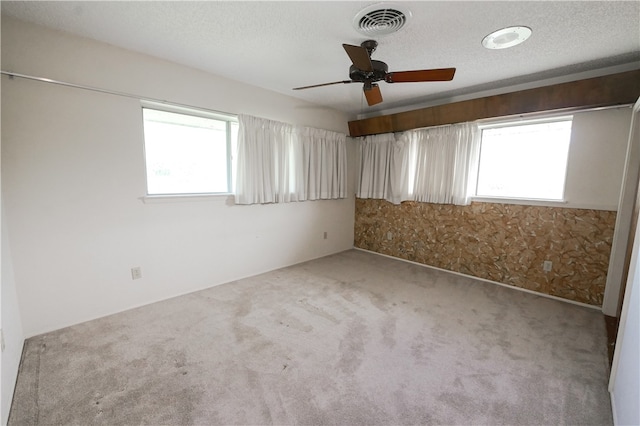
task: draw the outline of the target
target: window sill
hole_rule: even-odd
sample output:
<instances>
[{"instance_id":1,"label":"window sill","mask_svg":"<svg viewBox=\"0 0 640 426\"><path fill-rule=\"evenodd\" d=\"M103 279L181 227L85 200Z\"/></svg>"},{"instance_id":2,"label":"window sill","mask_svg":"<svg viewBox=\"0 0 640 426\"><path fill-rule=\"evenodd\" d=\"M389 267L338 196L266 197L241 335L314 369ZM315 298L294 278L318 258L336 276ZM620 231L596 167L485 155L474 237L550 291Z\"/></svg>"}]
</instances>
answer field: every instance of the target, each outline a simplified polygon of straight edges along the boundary
<instances>
[{"instance_id":1,"label":"window sill","mask_svg":"<svg viewBox=\"0 0 640 426\"><path fill-rule=\"evenodd\" d=\"M222 193L218 194L178 194L156 195L147 195L139 198L144 204L164 203L187 202L215 201L224 199L226 205L235 205L235 196L231 193Z\"/></svg>"},{"instance_id":2,"label":"window sill","mask_svg":"<svg viewBox=\"0 0 640 426\"><path fill-rule=\"evenodd\" d=\"M495 198L489 197L471 197L472 202L486 203L490 203L513 204L534 206L553 207L575 209L597 210L604 211L618 211L618 205L593 204L569 201L565 200L553 200L531 199L500 198L496 197Z\"/></svg>"},{"instance_id":3,"label":"window sill","mask_svg":"<svg viewBox=\"0 0 640 426\"><path fill-rule=\"evenodd\" d=\"M565 200L536 199L505 198L497 197L471 197L471 200L475 202L492 203L508 204L527 205L539 206L556 207L569 207L568 205L569 203Z\"/></svg>"}]
</instances>

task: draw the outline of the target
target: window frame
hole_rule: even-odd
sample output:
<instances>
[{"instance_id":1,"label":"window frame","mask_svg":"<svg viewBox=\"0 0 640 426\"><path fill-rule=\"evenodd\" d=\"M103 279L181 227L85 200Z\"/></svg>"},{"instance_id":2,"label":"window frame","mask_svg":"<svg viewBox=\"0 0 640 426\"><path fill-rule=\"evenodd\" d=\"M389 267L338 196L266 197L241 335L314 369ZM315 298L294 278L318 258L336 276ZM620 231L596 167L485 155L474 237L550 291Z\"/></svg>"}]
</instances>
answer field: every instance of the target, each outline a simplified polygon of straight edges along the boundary
<instances>
[{"instance_id":1,"label":"window frame","mask_svg":"<svg viewBox=\"0 0 640 426\"><path fill-rule=\"evenodd\" d=\"M233 151L233 136L232 127L233 123L238 124L238 119L237 115L199 108L183 106L173 104L145 101L141 101L141 106L140 110L143 129L143 150L145 185L145 193L144 200L161 199L169 198L174 199L185 199L233 195L235 190L234 171L235 154ZM149 109L153 110L221 121L225 121L226 143L226 179L227 187L225 192L187 192L165 193L149 193L148 167L147 154L147 142L144 133L144 109Z\"/></svg>"},{"instance_id":2,"label":"window frame","mask_svg":"<svg viewBox=\"0 0 640 426\"><path fill-rule=\"evenodd\" d=\"M481 132L480 146L478 151L477 166L475 172L473 189L472 201L482 202L497 203L548 206L561 206L568 203L566 196L567 182L571 149L571 141L572 137L570 133L567 156L564 174L564 179L562 191L562 198L554 199L544 198L497 196L478 195L478 188L480 172L480 161L482 149L482 135L485 129L490 129L531 125L567 121L573 122L574 114L568 114L565 112L556 114L545 114L544 116L534 117L503 118L495 120L479 121L478 126Z\"/></svg>"}]
</instances>

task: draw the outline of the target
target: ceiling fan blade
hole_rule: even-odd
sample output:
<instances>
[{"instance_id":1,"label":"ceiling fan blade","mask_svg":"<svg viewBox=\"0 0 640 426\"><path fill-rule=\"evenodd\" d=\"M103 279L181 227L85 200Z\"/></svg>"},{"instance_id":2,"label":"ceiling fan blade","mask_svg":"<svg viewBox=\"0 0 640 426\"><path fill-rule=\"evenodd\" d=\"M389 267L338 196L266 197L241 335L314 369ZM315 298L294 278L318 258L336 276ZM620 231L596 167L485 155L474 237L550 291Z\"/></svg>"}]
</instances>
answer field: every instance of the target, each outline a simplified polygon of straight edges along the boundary
<instances>
[{"instance_id":1,"label":"ceiling fan blade","mask_svg":"<svg viewBox=\"0 0 640 426\"><path fill-rule=\"evenodd\" d=\"M442 69L419 70L409 71L393 72L389 73L385 76L385 80L387 83L410 82L418 82L441 81L449 81L453 79L456 69L457 68L444 68Z\"/></svg>"},{"instance_id":2,"label":"ceiling fan blade","mask_svg":"<svg viewBox=\"0 0 640 426\"><path fill-rule=\"evenodd\" d=\"M366 48L359 46L344 44L343 43L343 47L350 58L354 66L359 69L363 71L373 71L373 66L368 52Z\"/></svg>"},{"instance_id":3,"label":"ceiling fan blade","mask_svg":"<svg viewBox=\"0 0 640 426\"><path fill-rule=\"evenodd\" d=\"M380 89L377 84L373 84L368 89L366 85L363 90L368 104L367 105L372 106L382 102L383 101Z\"/></svg>"},{"instance_id":4,"label":"ceiling fan blade","mask_svg":"<svg viewBox=\"0 0 640 426\"><path fill-rule=\"evenodd\" d=\"M326 86L338 84L348 84L354 82L350 80L342 80L344 81L339 81L327 83L313 85L300 87L294 88L291 90L299 90L312 88Z\"/></svg>"}]
</instances>

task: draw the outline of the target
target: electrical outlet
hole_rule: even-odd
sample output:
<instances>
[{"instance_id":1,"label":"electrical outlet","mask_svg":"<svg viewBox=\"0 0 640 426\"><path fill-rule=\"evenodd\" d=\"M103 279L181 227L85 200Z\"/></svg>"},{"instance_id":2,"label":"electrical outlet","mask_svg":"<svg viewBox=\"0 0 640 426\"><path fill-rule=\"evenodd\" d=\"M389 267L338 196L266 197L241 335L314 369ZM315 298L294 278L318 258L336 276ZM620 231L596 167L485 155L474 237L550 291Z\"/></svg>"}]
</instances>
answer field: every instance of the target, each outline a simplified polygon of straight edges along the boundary
<instances>
[{"instance_id":1,"label":"electrical outlet","mask_svg":"<svg viewBox=\"0 0 640 426\"><path fill-rule=\"evenodd\" d=\"M133 280L141 279L142 277L141 267L134 267L132 268L131 269L131 275Z\"/></svg>"},{"instance_id":2,"label":"electrical outlet","mask_svg":"<svg viewBox=\"0 0 640 426\"><path fill-rule=\"evenodd\" d=\"M324 233L324 239L326 240L328 237L328 233L326 230Z\"/></svg>"},{"instance_id":3,"label":"electrical outlet","mask_svg":"<svg viewBox=\"0 0 640 426\"><path fill-rule=\"evenodd\" d=\"M548 260L543 262L543 270L546 272L550 272L552 269L552 261L551 261Z\"/></svg>"}]
</instances>

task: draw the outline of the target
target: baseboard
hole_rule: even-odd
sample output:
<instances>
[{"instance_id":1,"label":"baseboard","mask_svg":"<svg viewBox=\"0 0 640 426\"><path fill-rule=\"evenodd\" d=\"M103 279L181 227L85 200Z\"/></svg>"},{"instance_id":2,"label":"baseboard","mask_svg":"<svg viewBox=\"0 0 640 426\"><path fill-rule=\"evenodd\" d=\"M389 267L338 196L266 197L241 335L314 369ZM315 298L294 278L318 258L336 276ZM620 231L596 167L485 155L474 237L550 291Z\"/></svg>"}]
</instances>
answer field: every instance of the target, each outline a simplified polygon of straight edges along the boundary
<instances>
[{"instance_id":1,"label":"baseboard","mask_svg":"<svg viewBox=\"0 0 640 426\"><path fill-rule=\"evenodd\" d=\"M551 299L584 307L601 311L601 306L596 306L563 298L518 287L474 276L429 265L380 253L356 247L354 249L373 254L409 263L415 265L436 270L474 279L504 287L510 289L515 290Z\"/></svg>"},{"instance_id":2,"label":"baseboard","mask_svg":"<svg viewBox=\"0 0 640 426\"><path fill-rule=\"evenodd\" d=\"M609 394L610 394L610 398L612 410L613 424L614 426L618 424L617 418L617 414L615 402L615 397L613 393L613 392L610 391Z\"/></svg>"},{"instance_id":3,"label":"baseboard","mask_svg":"<svg viewBox=\"0 0 640 426\"><path fill-rule=\"evenodd\" d=\"M17 387L18 376L21 368L23 359L25 355L26 347L25 343L27 339L23 338L21 343L20 358L16 370L11 372L12 376L11 377L13 387L9 393L11 394L11 398L8 404L8 411L4 420L7 422L2 424L10 424L12 408L13 408L13 400L16 393ZM5 417L4 411L1 416ZM8 373L7 372L3 372L3 375Z\"/></svg>"}]
</instances>

